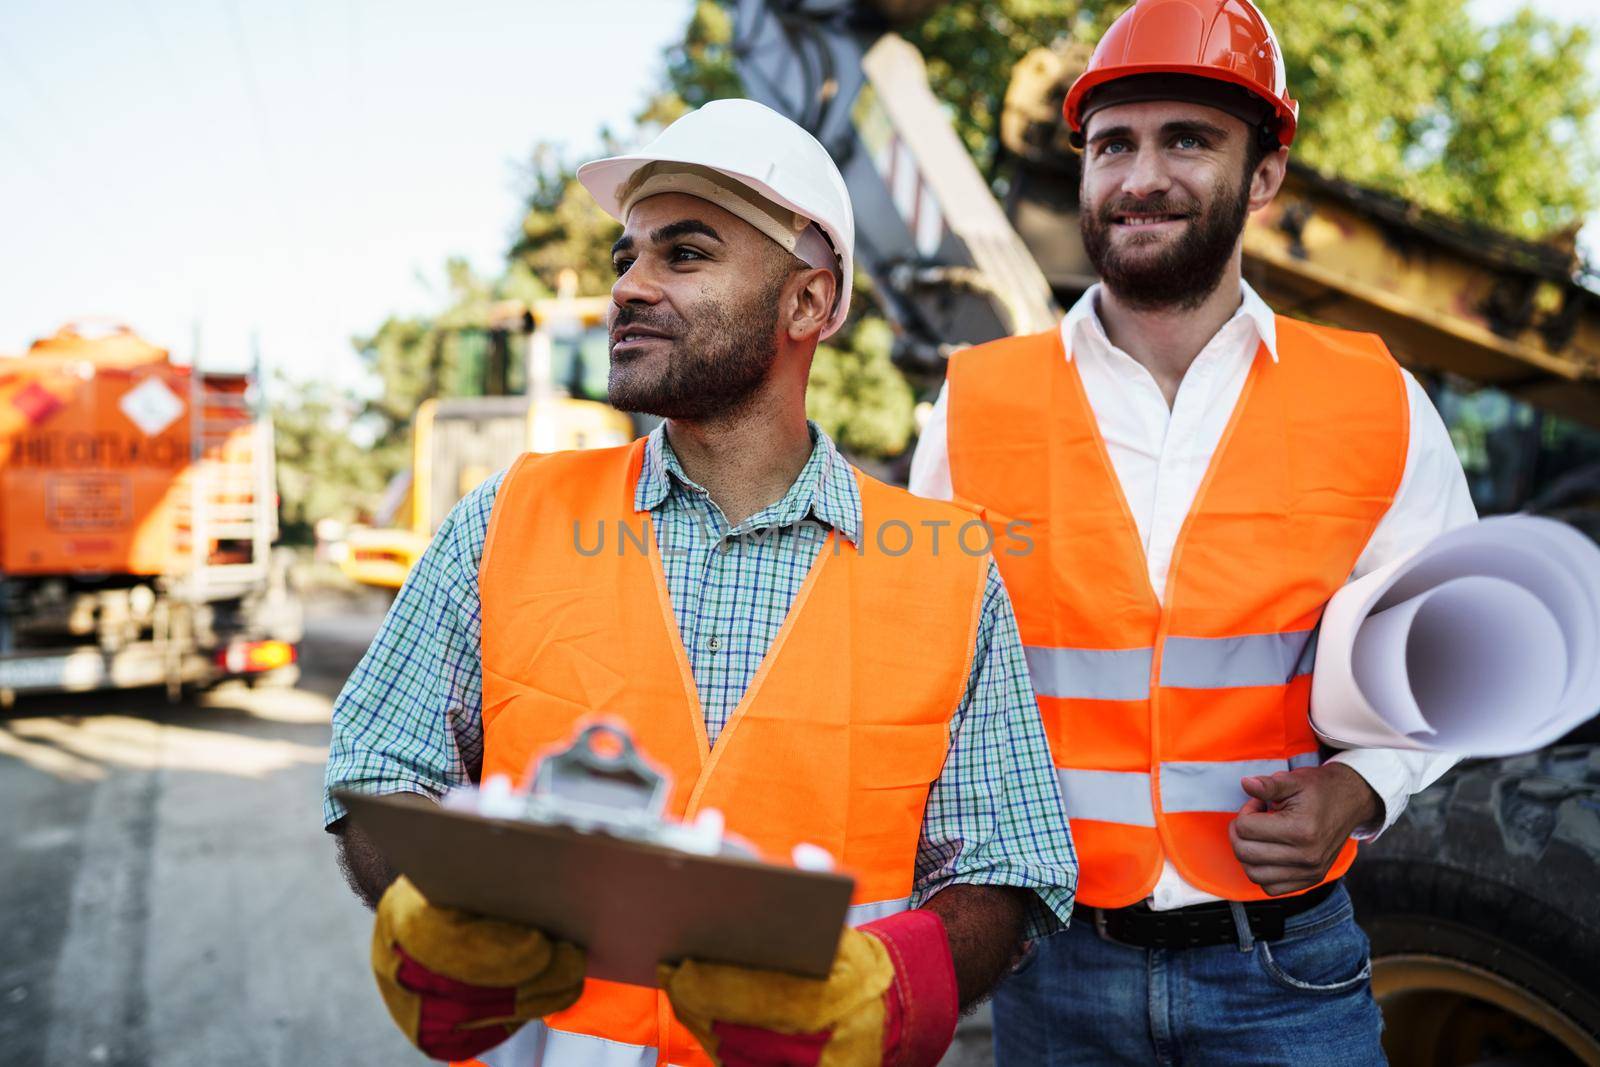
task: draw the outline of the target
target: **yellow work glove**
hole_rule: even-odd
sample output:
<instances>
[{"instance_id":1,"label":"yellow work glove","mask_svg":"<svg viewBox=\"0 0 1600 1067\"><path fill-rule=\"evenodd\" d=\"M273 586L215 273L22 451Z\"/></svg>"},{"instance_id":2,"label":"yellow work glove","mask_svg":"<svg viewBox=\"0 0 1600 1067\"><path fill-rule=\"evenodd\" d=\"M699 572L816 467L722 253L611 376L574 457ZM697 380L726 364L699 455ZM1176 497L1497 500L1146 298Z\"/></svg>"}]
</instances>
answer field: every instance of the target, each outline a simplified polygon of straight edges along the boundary
<instances>
[{"instance_id":1,"label":"yellow work glove","mask_svg":"<svg viewBox=\"0 0 1600 1067\"><path fill-rule=\"evenodd\" d=\"M570 943L553 941L536 929L431 905L404 875L386 891L377 909L371 953L373 972L390 1015L415 1046L432 1058L448 1060L469 1060L503 1042L524 1023L573 1005L582 992L586 961L583 951Z\"/></svg>"},{"instance_id":2,"label":"yellow work glove","mask_svg":"<svg viewBox=\"0 0 1600 1067\"><path fill-rule=\"evenodd\" d=\"M695 961L660 967L660 980L678 1018L722 1067L851 1067L885 1065L920 1067L936 1063L950 1043L959 1010L953 965L942 921L932 911L916 910L843 932L829 976L818 981L778 973Z\"/></svg>"}]
</instances>

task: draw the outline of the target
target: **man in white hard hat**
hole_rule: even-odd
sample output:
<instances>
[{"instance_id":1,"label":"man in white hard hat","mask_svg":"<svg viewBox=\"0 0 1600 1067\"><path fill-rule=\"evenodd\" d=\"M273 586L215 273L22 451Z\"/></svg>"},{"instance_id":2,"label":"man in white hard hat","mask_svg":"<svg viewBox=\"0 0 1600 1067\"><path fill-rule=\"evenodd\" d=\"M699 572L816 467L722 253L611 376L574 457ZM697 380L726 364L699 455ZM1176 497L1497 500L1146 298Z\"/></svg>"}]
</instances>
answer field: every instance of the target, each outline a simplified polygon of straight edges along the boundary
<instances>
[{"instance_id":1,"label":"man in white hard hat","mask_svg":"<svg viewBox=\"0 0 1600 1067\"><path fill-rule=\"evenodd\" d=\"M625 229L613 249L610 396L616 406L666 418L648 438L619 449L526 456L462 500L440 530L335 707L327 786L438 797L448 788L493 773L520 775L534 754L566 739L591 714L623 720L644 755L673 775L669 814L685 818L708 806L765 855L786 858L800 841L825 847L857 881L852 916L825 982L689 961L662 969L663 991L583 979L583 952L532 930L435 908L389 870L330 797L326 813L353 885L378 910L372 954L380 989L398 1024L428 1054L494 1065L936 1063L950 1041L959 1007L988 994L1026 938L1052 930L1069 909L1076 864L1009 603L973 513L887 487L849 466L804 411L812 352L848 315L854 226L844 181L820 144L794 124L752 101L720 101L680 119L639 154L587 164L578 177Z\"/></svg>"},{"instance_id":2,"label":"man in white hard hat","mask_svg":"<svg viewBox=\"0 0 1600 1067\"><path fill-rule=\"evenodd\" d=\"M911 488L937 498L953 493L1007 519L1030 521L1039 552L997 559L1015 603L1082 865L1072 928L1044 942L995 997L995 1043L1002 1065L1382 1063L1366 941L1340 880L1362 839L1380 833L1451 758L1367 749L1323 757L1307 716L1317 626L1326 602L1348 581L1398 558L1475 515L1450 438L1420 385L1397 365L1380 339L1276 316L1242 278L1242 234L1248 215L1271 202L1283 180L1298 115L1273 29L1248 0L1139 0L1110 27L1064 101L1066 121L1083 147L1080 228L1099 279L1055 329L959 352L913 465Z\"/></svg>"}]
</instances>

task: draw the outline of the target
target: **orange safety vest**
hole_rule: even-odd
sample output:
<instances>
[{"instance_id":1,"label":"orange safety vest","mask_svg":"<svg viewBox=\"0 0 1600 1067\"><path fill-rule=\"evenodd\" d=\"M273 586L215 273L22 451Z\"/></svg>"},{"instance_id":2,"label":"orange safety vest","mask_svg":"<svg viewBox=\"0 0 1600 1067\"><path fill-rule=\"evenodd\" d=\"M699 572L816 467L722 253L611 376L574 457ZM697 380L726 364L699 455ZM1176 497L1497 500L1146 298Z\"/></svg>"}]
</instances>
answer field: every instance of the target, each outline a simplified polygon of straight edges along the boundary
<instances>
[{"instance_id":1,"label":"orange safety vest","mask_svg":"<svg viewBox=\"0 0 1600 1067\"><path fill-rule=\"evenodd\" d=\"M1077 899L1088 905L1119 908L1147 897L1168 858L1189 884L1232 901L1265 898L1234 856L1226 830L1246 798L1239 779L1321 762L1308 714L1315 631L1327 600L1344 584L1399 487L1408 447L1409 411L1403 375L1379 338L1277 319L1278 362L1260 349L1176 544L1163 598L1152 591L1142 546L1074 361L1067 359L1059 331L998 341L961 352L951 362L948 379L949 456L954 493L984 507L992 524L1025 523L1031 551L1008 542L995 556L1013 602L1080 862ZM1355 840L1347 841L1327 877L1338 878L1355 858Z\"/></svg>"},{"instance_id":2,"label":"orange safety vest","mask_svg":"<svg viewBox=\"0 0 1600 1067\"><path fill-rule=\"evenodd\" d=\"M484 773L522 777L536 755L569 742L580 719L599 714L624 719L644 757L673 776L668 814L688 820L704 807L721 809L729 832L743 836L766 856L786 862L796 844L806 841L829 850L856 880L851 922L869 921L908 907L926 798L946 759L952 718L965 692L989 561L919 538L901 555L902 534L881 552L865 532L891 525L972 521L971 512L922 499L858 474L863 511L862 552L830 532L741 703L709 750L703 711L675 620L648 512L634 511L634 492L646 446L640 440L623 448L524 456L512 467L496 497L481 564ZM648 1064L709 1065L712 1061L673 1016L666 996L653 989L589 980L576 1006L523 1029L480 1061L493 1067Z\"/></svg>"}]
</instances>

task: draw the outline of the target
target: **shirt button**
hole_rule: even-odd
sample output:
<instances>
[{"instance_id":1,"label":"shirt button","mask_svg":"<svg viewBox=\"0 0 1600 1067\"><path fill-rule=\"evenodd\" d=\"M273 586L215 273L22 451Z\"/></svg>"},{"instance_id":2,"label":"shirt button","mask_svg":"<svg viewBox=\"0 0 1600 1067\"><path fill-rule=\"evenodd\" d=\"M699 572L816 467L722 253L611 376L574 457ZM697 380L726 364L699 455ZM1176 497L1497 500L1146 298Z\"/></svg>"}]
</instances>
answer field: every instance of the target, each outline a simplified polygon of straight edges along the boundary
<instances>
[{"instance_id":1,"label":"shirt button","mask_svg":"<svg viewBox=\"0 0 1600 1067\"><path fill-rule=\"evenodd\" d=\"M706 646L709 651L714 652L719 651L722 646L720 638L716 636L712 636L707 641Z\"/></svg>"}]
</instances>

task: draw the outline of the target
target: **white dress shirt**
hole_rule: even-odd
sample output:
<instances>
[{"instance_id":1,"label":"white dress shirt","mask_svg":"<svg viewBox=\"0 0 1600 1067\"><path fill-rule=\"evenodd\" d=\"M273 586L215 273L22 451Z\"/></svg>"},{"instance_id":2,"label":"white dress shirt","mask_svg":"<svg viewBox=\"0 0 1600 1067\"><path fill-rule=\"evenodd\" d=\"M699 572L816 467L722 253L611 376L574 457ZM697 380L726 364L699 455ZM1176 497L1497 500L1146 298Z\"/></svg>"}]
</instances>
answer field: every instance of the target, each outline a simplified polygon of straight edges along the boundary
<instances>
[{"instance_id":1,"label":"white dress shirt","mask_svg":"<svg viewBox=\"0 0 1600 1067\"><path fill-rule=\"evenodd\" d=\"M1272 311L1247 283L1242 283L1242 304L1190 364L1171 407L1151 373L1108 339L1097 312L1098 285L1090 288L1065 316L1061 327L1067 358L1076 361L1087 397L1145 549L1150 584L1159 599L1163 594L1175 544L1261 344L1276 362L1276 325ZM1350 578L1360 577L1423 546L1444 531L1476 520L1462 468L1444 424L1414 376L1404 371L1410 410L1409 448L1402 480L1391 506L1374 531ZM1433 782L1456 761L1452 756L1384 749L1344 750L1331 758L1359 772L1384 802L1383 821L1358 831L1356 837L1375 838L1402 813L1410 796ZM947 439L947 395L943 388L919 440L910 475L910 490L925 497L948 500L952 495ZM1151 908L1162 910L1219 899L1187 883L1168 860L1150 898Z\"/></svg>"}]
</instances>

